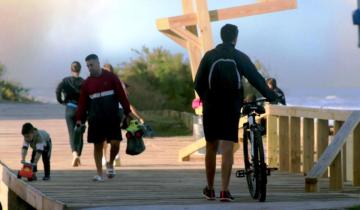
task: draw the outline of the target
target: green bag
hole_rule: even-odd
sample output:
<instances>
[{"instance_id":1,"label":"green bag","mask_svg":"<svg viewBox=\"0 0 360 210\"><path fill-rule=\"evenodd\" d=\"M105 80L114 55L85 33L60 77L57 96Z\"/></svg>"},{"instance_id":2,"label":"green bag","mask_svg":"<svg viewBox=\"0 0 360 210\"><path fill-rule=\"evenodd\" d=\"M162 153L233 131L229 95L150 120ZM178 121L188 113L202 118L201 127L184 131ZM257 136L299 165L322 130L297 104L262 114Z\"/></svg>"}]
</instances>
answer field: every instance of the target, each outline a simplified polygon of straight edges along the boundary
<instances>
[{"instance_id":1,"label":"green bag","mask_svg":"<svg viewBox=\"0 0 360 210\"><path fill-rule=\"evenodd\" d=\"M127 132L126 133L127 143L126 154L133 155L137 155L141 153L145 150L145 145L143 139L143 137L144 133L142 125L140 124L138 120L131 120L128 127L126 128Z\"/></svg>"}]
</instances>

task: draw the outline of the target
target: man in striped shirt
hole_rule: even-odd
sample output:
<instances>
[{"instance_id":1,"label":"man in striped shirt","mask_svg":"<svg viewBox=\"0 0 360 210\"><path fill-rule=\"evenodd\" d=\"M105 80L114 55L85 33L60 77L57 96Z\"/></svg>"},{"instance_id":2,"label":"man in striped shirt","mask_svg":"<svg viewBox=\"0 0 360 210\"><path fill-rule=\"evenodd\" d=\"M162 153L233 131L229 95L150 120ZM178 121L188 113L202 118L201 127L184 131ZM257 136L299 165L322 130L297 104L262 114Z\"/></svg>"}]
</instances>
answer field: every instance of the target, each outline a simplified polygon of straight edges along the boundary
<instances>
[{"instance_id":1,"label":"man in striped shirt","mask_svg":"<svg viewBox=\"0 0 360 210\"><path fill-rule=\"evenodd\" d=\"M110 160L106 172L108 177L112 178L115 174L113 163L114 160L119 151L120 142L122 139L120 126L121 120L119 114L119 102L123 106L124 113L127 118L132 118L129 102L121 83L118 77L114 74L100 68L100 63L97 55L91 54L85 58L90 75L84 82L81 89L80 94L79 104L76 116L77 120L77 126L83 123L87 120L89 125L88 132L88 142L94 144L94 157L97 170L97 174L93 180L96 181L104 181L101 161L103 154L103 143L106 139L111 145L110 154Z\"/></svg>"}]
</instances>

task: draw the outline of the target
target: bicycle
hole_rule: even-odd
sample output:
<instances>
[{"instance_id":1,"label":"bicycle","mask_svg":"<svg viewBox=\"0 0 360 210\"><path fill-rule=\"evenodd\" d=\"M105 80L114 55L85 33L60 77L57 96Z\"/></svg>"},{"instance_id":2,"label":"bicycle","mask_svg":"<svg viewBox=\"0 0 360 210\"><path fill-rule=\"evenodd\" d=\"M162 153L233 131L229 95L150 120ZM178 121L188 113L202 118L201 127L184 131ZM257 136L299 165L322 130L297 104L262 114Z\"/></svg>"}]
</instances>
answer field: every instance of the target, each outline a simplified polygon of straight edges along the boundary
<instances>
[{"instance_id":1,"label":"bicycle","mask_svg":"<svg viewBox=\"0 0 360 210\"><path fill-rule=\"evenodd\" d=\"M269 176L271 170L277 170L277 168L268 168L265 161L265 157L263 145L262 138L265 132L265 128L260 124L256 122L255 118L260 115L265 113L265 108L257 104L259 103L267 101L267 99L262 98L252 102L245 102L241 112L242 116L247 116L247 122L243 124L243 141L244 163L245 169L241 169L236 172L236 177L246 177L248 187L250 194L253 199L257 199L261 202L264 202L266 199L266 194L267 176Z\"/></svg>"}]
</instances>

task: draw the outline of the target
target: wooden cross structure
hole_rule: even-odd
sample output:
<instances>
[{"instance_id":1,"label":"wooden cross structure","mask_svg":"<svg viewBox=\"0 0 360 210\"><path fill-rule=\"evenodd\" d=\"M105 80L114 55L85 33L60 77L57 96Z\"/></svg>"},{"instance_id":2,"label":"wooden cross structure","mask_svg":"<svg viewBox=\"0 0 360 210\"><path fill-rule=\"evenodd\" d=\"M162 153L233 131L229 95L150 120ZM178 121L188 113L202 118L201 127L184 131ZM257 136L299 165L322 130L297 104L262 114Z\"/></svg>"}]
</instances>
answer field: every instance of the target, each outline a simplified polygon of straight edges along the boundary
<instances>
[{"instance_id":1,"label":"wooden cross structure","mask_svg":"<svg viewBox=\"0 0 360 210\"><path fill-rule=\"evenodd\" d=\"M241 17L256 15L280 11L282 10L295 9L297 5L296 0L258 0L255 3L246 5L208 11L207 0L182 0L183 11L184 15L165 18L157 20L157 29L183 47L186 48L189 54L191 70L192 70L192 78L195 79L196 72L202 56L205 52L213 48L213 43L211 25L211 21L218 21Z\"/></svg>"},{"instance_id":2,"label":"wooden cross structure","mask_svg":"<svg viewBox=\"0 0 360 210\"><path fill-rule=\"evenodd\" d=\"M157 20L157 29L183 47L187 49L189 55L192 74L192 78L194 79L203 54L207 51L213 48L213 43L211 25L211 21L218 21L261 14L274 12L296 8L297 4L296 0L254 0L255 3L251 4L209 11L208 10L207 0L182 0L183 11L184 15L165 18ZM179 151L179 161L189 160L191 154L204 147L206 143L203 137L184 148Z\"/></svg>"}]
</instances>

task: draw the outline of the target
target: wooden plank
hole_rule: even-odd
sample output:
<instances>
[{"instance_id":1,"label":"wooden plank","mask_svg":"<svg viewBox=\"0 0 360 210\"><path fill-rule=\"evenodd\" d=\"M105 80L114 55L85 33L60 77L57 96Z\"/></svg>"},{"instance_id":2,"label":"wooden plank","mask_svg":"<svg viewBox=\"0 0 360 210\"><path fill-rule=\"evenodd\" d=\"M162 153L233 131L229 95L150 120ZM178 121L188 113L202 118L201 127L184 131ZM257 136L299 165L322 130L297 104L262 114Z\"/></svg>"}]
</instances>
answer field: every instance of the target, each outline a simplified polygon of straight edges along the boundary
<instances>
[{"instance_id":1,"label":"wooden plank","mask_svg":"<svg viewBox=\"0 0 360 210\"><path fill-rule=\"evenodd\" d=\"M343 176L343 180L346 181L347 173L347 166L346 168L347 162L347 156L346 158L347 154L347 144L346 141L343 147L341 152L342 154L342 160ZM343 124L343 121L334 121L334 135L338 132Z\"/></svg>"},{"instance_id":2,"label":"wooden plank","mask_svg":"<svg viewBox=\"0 0 360 210\"><path fill-rule=\"evenodd\" d=\"M329 137L329 129L328 120L324 120L318 119L316 125L316 140L317 148L316 150L317 156L316 160L319 160L321 156L325 150L328 145ZM324 173L323 177L328 177L327 169Z\"/></svg>"},{"instance_id":3,"label":"wooden plank","mask_svg":"<svg viewBox=\"0 0 360 210\"><path fill-rule=\"evenodd\" d=\"M300 126L300 118L298 117L290 117L290 132L289 130L290 136L290 172L295 173L299 173L301 170L301 151Z\"/></svg>"},{"instance_id":4,"label":"wooden plank","mask_svg":"<svg viewBox=\"0 0 360 210\"><path fill-rule=\"evenodd\" d=\"M353 131L355 127L359 125L360 119L360 111L354 111L350 116L345 122L339 131L335 136L333 140L321 156L319 160L310 171L307 176L308 179L317 179L321 177L324 173L329 165L331 164L338 154L342 148L347 138Z\"/></svg>"},{"instance_id":5,"label":"wooden plank","mask_svg":"<svg viewBox=\"0 0 360 210\"><path fill-rule=\"evenodd\" d=\"M336 156L332 163L330 165L330 176L329 185L329 189L333 191L339 191L343 189L343 181L344 183L343 176L342 157L342 152L340 151Z\"/></svg>"},{"instance_id":6,"label":"wooden plank","mask_svg":"<svg viewBox=\"0 0 360 210\"><path fill-rule=\"evenodd\" d=\"M343 185L346 175L346 143L345 143L342 149L330 166L330 172L329 189L333 191L339 191L343 189ZM334 134L338 133L343 123L344 122L338 121L334 121Z\"/></svg>"},{"instance_id":7,"label":"wooden plank","mask_svg":"<svg viewBox=\"0 0 360 210\"><path fill-rule=\"evenodd\" d=\"M3 169L2 165L0 165L0 202L2 206L3 209L7 209L9 205L8 200L9 200L8 193L9 195L9 190L6 184L2 181L3 179L3 173L5 173Z\"/></svg>"},{"instance_id":8,"label":"wooden plank","mask_svg":"<svg viewBox=\"0 0 360 210\"><path fill-rule=\"evenodd\" d=\"M170 26L175 27L181 27L195 25L197 24L197 14L195 13L189 13L183 15L166 18L162 18L157 20L156 23L157 28L161 31L170 29Z\"/></svg>"},{"instance_id":9,"label":"wooden plank","mask_svg":"<svg viewBox=\"0 0 360 210\"><path fill-rule=\"evenodd\" d=\"M187 47L187 43L186 40L185 40L174 32L170 30L166 30L162 31L164 34L165 35L169 38L171 39L181 46L185 48Z\"/></svg>"},{"instance_id":10,"label":"wooden plank","mask_svg":"<svg viewBox=\"0 0 360 210\"><path fill-rule=\"evenodd\" d=\"M201 60L201 48L195 45L190 42L187 42L187 46L186 46L189 57L190 64L192 75L193 80L194 80L197 72L197 70ZM194 5L194 0L182 0L183 10L183 12L184 14L193 13L195 12ZM191 26L188 26L185 28L195 36L198 37L197 28L196 24Z\"/></svg>"},{"instance_id":11,"label":"wooden plank","mask_svg":"<svg viewBox=\"0 0 360 210\"><path fill-rule=\"evenodd\" d=\"M352 110L343 110L333 109L313 108L294 106L287 106L271 105L267 105L268 109L267 113L271 115L284 116L302 117L306 118L321 119L327 120L331 119L333 120L344 121L349 117L352 112Z\"/></svg>"},{"instance_id":12,"label":"wooden plank","mask_svg":"<svg viewBox=\"0 0 360 210\"><path fill-rule=\"evenodd\" d=\"M276 12L284 10L295 9L296 7L296 0L276 0L274 1L269 1L246 5L228 8L223 9L219 9L210 11L210 17L211 21L218 21L230 19L235 18L251 16L256 15Z\"/></svg>"},{"instance_id":13,"label":"wooden plank","mask_svg":"<svg viewBox=\"0 0 360 210\"><path fill-rule=\"evenodd\" d=\"M359 165L360 157L360 124L358 124L353 133L353 182L352 180L353 186L360 186L360 163Z\"/></svg>"},{"instance_id":14,"label":"wooden plank","mask_svg":"<svg viewBox=\"0 0 360 210\"><path fill-rule=\"evenodd\" d=\"M194 80L199 66L201 61L201 49L196 46L189 42L188 41L187 48L189 56L191 71L193 80Z\"/></svg>"},{"instance_id":15,"label":"wooden plank","mask_svg":"<svg viewBox=\"0 0 360 210\"><path fill-rule=\"evenodd\" d=\"M290 154L289 150L290 146L289 139L289 117L288 117L283 116L279 117L279 126L278 131L279 129L279 170L288 172L290 170L289 165L290 165L289 162L290 159L289 154Z\"/></svg>"},{"instance_id":16,"label":"wooden plank","mask_svg":"<svg viewBox=\"0 0 360 210\"><path fill-rule=\"evenodd\" d=\"M179 27L170 27L173 32L177 34L177 35L181 37L188 42L189 42L196 47L200 49L201 48L201 44L197 36L196 36L185 28Z\"/></svg>"},{"instance_id":17,"label":"wooden plank","mask_svg":"<svg viewBox=\"0 0 360 210\"><path fill-rule=\"evenodd\" d=\"M4 184L22 199L26 202L30 204L32 206L37 209L47 209L61 210L65 208L65 204L59 201L52 199L49 198L45 195L27 183L18 179L17 179L16 175L11 172L2 162L0 162L0 166L2 173L1 178L1 182ZM45 208L44 204L46 204L46 208Z\"/></svg>"},{"instance_id":18,"label":"wooden plank","mask_svg":"<svg viewBox=\"0 0 360 210\"><path fill-rule=\"evenodd\" d=\"M192 143L184 148L180 149L179 152L178 159L180 162L183 161L189 161L190 159L190 155L194 153L200 149L204 148L206 145L206 143L205 138L200 138L202 139L197 140L193 143Z\"/></svg>"},{"instance_id":19,"label":"wooden plank","mask_svg":"<svg viewBox=\"0 0 360 210\"><path fill-rule=\"evenodd\" d=\"M195 0L197 11L197 24L199 28L199 35L201 46L202 53L204 53L212 49L213 47L213 42L211 26L209 14L208 9L207 0Z\"/></svg>"},{"instance_id":20,"label":"wooden plank","mask_svg":"<svg viewBox=\"0 0 360 210\"><path fill-rule=\"evenodd\" d=\"M314 119L308 118L304 118L303 121L303 173L305 174L310 170L314 163Z\"/></svg>"},{"instance_id":21,"label":"wooden plank","mask_svg":"<svg viewBox=\"0 0 360 210\"><path fill-rule=\"evenodd\" d=\"M279 167L279 140L277 132L277 117L275 116L268 115L267 118L267 122L266 120L267 125L266 132L267 132L266 136L267 152L267 163L269 166L270 167Z\"/></svg>"},{"instance_id":22,"label":"wooden plank","mask_svg":"<svg viewBox=\"0 0 360 210\"><path fill-rule=\"evenodd\" d=\"M208 22L213 21L217 21L235 18L257 15L261 14L277 12L283 10L296 9L296 0L272 0L274 1L261 2L252 4L233 7L227 8L208 11L207 8L203 10L204 15L208 16ZM175 16L167 18L158 19L156 23L158 30L166 30L170 28L170 26L177 27L189 26L198 24L197 17L195 13L190 13L179 16ZM199 12L199 5L207 2L204 1L205 0L196 0L197 8Z\"/></svg>"}]
</instances>

